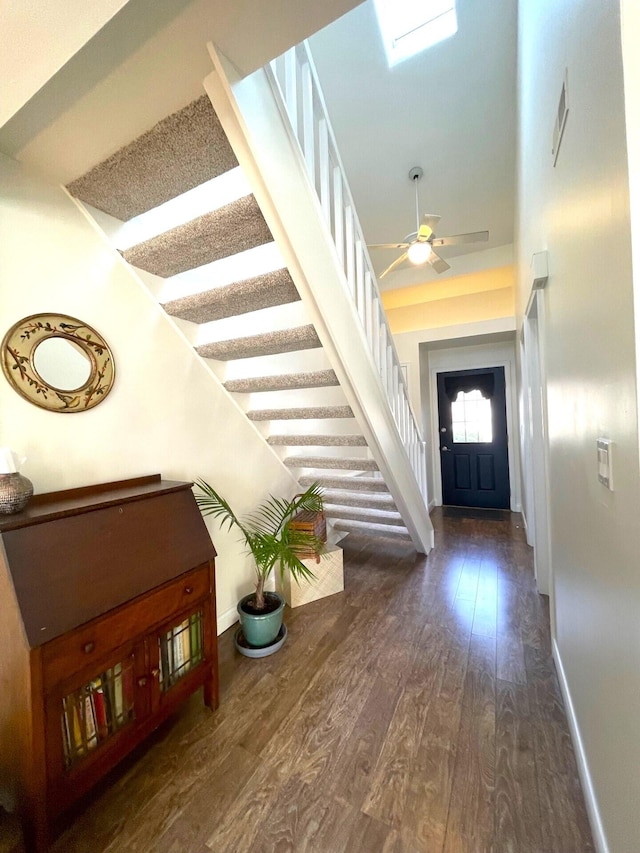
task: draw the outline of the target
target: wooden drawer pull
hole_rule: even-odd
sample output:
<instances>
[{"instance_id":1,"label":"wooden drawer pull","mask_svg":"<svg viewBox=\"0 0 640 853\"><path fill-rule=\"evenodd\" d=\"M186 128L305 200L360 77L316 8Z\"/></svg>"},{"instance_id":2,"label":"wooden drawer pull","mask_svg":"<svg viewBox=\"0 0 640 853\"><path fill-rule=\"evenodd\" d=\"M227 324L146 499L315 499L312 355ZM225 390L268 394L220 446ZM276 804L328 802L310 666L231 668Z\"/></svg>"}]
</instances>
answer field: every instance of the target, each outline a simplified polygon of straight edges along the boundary
<instances>
[{"instance_id":1,"label":"wooden drawer pull","mask_svg":"<svg viewBox=\"0 0 640 853\"><path fill-rule=\"evenodd\" d=\"M184 590L185 594L189 595L193 593L194 589L192 586L186 586Z\"/></svg>"},{"instance_id":2,"label":"wooden drawer pull","mask_svg":"<svg viewBox=\"0 0 640 853\"><path fill-rule=\"evenodd\" d=\"M85 643L82 648L84 653L86 654L90 654L94 651L95 647L95 643L94 641L90 641L86 643Z\"/></svg>"}]
</instances>

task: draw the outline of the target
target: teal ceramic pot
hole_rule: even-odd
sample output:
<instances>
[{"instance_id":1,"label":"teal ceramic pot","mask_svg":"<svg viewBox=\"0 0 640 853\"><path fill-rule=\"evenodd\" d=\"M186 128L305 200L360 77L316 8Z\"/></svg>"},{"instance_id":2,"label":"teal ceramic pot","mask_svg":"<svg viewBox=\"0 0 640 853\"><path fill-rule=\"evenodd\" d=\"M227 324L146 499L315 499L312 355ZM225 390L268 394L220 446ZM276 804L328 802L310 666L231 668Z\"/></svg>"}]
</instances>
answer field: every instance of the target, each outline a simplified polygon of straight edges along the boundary
<instances>
[{"instance_id":1,"label":"teal ceramic pot","mask_svg":"<svg viewBox=\"0 0 640 853\"><path fill-rule=\"evenodd\" d=\"M279 593L269 592L267 596L279 599L279 605L277 609L265 614L255 614L246 612L243 606L250 599L254 597L253 593L243 597L239 602L237 607L244 636L249 645L256 648L260 648L270 645L276 638L282 625L285 600Z\"/></svg>"}]
</instances>

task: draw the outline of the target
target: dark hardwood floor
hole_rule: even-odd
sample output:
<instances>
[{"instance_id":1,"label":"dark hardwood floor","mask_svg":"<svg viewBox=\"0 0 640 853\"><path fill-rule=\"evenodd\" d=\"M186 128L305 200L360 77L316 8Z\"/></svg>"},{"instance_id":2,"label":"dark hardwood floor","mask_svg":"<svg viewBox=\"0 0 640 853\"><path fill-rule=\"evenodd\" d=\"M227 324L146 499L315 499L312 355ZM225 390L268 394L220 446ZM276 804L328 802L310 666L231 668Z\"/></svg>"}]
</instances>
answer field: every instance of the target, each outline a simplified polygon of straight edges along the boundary
<instances>
[{"instance_id":1,"label":"dark hardwood floor","mask_svg":"<svg viewBox=\"0 0 640 853\"><path fill-rule=\"evenodd\" d=\"M233 629L220 638L221 704L215 715L203 708L198 694L122 769L112 777L55 845L55 853L324 853L588 853L593 847L565 715L550 651L547 602L535 592L531 554L517 515L469 517L436 511L437 548L426 559L408 545L351 535L345 542L345 592L285 613L290 636L279 654L257 661L239 656L233 648Z\"/></svg>"}]
</instances>

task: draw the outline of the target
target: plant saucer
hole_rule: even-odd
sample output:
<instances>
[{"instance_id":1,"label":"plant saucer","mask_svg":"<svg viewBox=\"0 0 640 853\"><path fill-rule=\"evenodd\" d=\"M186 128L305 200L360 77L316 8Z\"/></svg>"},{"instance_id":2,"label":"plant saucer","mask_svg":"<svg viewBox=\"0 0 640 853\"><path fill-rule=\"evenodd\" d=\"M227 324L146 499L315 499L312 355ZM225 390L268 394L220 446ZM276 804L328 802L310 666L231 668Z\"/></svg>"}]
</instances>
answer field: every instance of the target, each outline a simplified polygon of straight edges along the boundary
<instances>
[{"instance_id":1,"label":"plant saucer","mask_svg":"<svg viewBox=\"0 0 640 853\"><path fill-rule=\"evenodd\" d=\"M255 647L248 644L245 638L241 627L237 628L234 639L234 643L237 650L245 656L252 658L260 658L268 656L276 652L281 648L285 641L287 636L287 630L286 625L282 624L279 632L275 639L270 645L262 647Z\"/></svg>"}]
</instances>

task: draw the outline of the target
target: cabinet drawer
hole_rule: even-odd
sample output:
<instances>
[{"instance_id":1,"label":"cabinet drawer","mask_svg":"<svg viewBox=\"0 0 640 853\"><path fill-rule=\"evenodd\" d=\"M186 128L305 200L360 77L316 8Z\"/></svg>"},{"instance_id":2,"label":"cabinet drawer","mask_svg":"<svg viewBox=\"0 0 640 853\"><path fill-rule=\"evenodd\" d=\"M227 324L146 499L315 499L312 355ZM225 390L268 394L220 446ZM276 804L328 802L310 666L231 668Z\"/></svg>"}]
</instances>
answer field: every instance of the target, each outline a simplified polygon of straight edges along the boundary
<instances>
[{"instance_id":1,"label":"cabinet drawer","mask_svg":"<svg viewBox=\"0 0 640 853\"><path fill-rule=\"evenodd\" d=\"M45 692L49 692L72 674L82 675L88 667L102 662L105 657L120 646L141 636L157 625L189 607L190 603L207 596L210 592L210 566L205 565L183 575L173 581L62 636L44 645L42 649L43 680Z\"/></svg>"}]
</instances>

